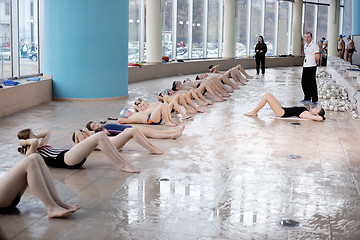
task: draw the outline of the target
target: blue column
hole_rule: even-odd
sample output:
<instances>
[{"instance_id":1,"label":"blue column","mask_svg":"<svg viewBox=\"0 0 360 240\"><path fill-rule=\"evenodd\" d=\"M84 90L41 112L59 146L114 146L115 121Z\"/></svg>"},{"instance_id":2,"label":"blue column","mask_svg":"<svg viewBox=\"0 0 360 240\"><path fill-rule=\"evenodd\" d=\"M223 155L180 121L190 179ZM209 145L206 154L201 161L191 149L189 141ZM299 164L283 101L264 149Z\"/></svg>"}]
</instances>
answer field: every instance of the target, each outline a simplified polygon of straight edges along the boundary
<instances>
[{"instance_id":1,"label":"blue column","mask_svg":"<svg viewBox=\"0 0 360 240\"><path fill-rule=\"evenodd\" d=\"M52 75L53 81L53 97L58 98L74 98L85 99L110 98L124 96L128 95L128 25L129 5L129 1L111 0L61 0L57 1L49 0L44 0L44 43L43 64L44 74Z\"/></svg>"},{"instance_id":2,"label":"blue column","mask_svg":"<svg viewBox=\"0 0 360 240\"><path fill-rule=\"evenodd\" d=\"M352 2L353 6L352 11L352 35L360 35L360 13L359 15L360 9L360 1L356 0L353 0Z\"/></svg>"}]
</instances>

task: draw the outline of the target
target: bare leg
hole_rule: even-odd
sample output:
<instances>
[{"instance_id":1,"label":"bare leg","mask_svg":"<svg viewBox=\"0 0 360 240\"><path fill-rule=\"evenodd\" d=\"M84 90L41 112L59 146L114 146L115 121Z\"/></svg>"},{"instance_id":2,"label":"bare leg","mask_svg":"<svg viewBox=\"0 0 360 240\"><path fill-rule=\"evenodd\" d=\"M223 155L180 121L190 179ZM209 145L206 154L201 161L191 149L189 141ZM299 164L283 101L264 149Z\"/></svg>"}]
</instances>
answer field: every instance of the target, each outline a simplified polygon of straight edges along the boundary
<instances>
[{"instance_id":1,"label":"bare leg","mask_svg":"<svg viewBox=\"0 0 360 240\"><path fill-rule=\"evenodd\" d=\"M241 74L237 69L232 69L231 71L231 75L233 79L243 85L245 85L245 81L246 83L247 81Z\"/></svg>"},{"instance_id":2,"label":"bare leg","mask_svg":"<svg viewBox=\"0 0 360 240\"><path fill-rule=\"evenodd\" d=\"M124 160L104 132L99 132L87 138L83 141L77 144L68 151L65 155L64 160L66 164L70 165L75 165L81 162L84 158L88 157L97 146L99 146L100 150L107 156L119 167L121 171L133 173L140 172L140 170Z\"/></svg>"},{"instance_id":3,"label":"bare leg","mask_svg":"<svg viewBox=\"0 0 360 240\"><path fill-rule=\"evenodd\" d=\"M284 111L281 104L272 94L268 93L266 93L262 98L258 105L251 111L247 113L243 114L246 116L257 116L259 110L263 108L264 107L266 103L268 103L276 116L279 117L283 116L284 115Z\"/></svg>"},{"instance_id":4,"label":"bare leg","mask_svg":"<svg viewBox=\"0 0 360 240\"><path fill-rule=\"evenodd\" d=\"M45 205L47 209L47 213L49 218L70 216L75 211L81 207L79 205L73 206L67 205L70 209L65 208L57 204L56 201L63 202L59 199L54 200L53 196L58 197L56 190L53 184L50 184L51 178L47 168L46 169L47 173L44 176L40 165L43 163L43 159L37 154L32 154L20 162L3 177L0 183L0 207L8 207L10 204L17 195L21 196L28 185L35 194ZM51 189L48 188L49 185Z\"/></svg>"},{"instance_id":5,"label":"bare leg","mask_svg":"<svg viewBox=\"0 0 360 240\"><path fill-rule=\"evenodd\" d=\"M171 138L176 139L181 136L183 131L184 131L185 126L180 127L182 128L176 129L157 129L149 127L143 126L139 126L137 127L146 137L150 138L159 139L169 139Z\"/></svg>"},{"instance_id":6,"label":"bare leg","mask_svg":"<svg viewBox=\"0 0 360 240\"><path fill-rule=\"evenodd\" d=\"M192 108L193 106L194 110L200 113L203 113L203 111L198 108L195 104L190 98L188 95L184 94L184 98L187 104L189 104Z\"/></svg>"},{"instance_id":7,"label":"bare leg","mask_svg":"<svg viewBox=\"0 0 360 240\"><path fill-rule=\"evenodd\" d=\"M199 105L204 106L208 105L212 105L212 103L205 99L201 93L197 89L195 90L190 90L189 92L193 98L197 101Z\"/></svg>"},{"instance_id":8,"label":"bare leg","mask_svg":"<svg viewBox=\"0 0 360 240\"><path fill-rule=\"evenodd\" d=\"M171 117L170 108L168 104L164 103L163 103L156 107L155 109L151 114L151 118L150 116L151 121L155 122L159 122L161 118L162 119L164 120L166 126L176 126L178 125L174 122L173 121Z\"/></svg>"},{"instance_id":9,"label":"bare leg","mask_svg":"<svg viewBox=\"0 0 360 240\"><path fill-rule=\"evenodd\" d=\"M206 81L213 89L224 97L230 97L231 95L224 90L226 89L224 89L222 84L221 83L217 78L212 78L214 79L211 79L207 81ZM218 80L219 82L215 81Z\"/></svg>"},{"instance_id":10,"label":"bare leg","mask_svg":"<svg viewBox=\"0 0 360 240\"><path fill-rule=\"evenodd\" d=\"M232 82L231 81L227 76L223 75L220 77L221 82L222 81L229 86L234 89L241 89L237 86Z\"/></svg>"},{"instance_id":11,"label":"bare leg","mask_svg":"<svg viewBox=\"0 0 360 240\"><path fill-rule=\"evenodd\" d=\"M204 92L206 89L208 93L209 91L209 94L213 97L215 101L221 102L225 101L225 99L216 94L214 90L205 82L203 82L198 89L200 92Z\"/></svg>"},{"instance_id":12,"label":"bare leg","mask_svg":"<svg viewBox=\"0 0 360 240\"><path fill-rule=\"evenodd\" d=\"M133 128L127 128L121 133L114 137L109 138L112 143L117 149L121 148L132 138L139 144L149 151L152 154L163 154L163 152L150 143L150 142L142 132L136 127L131 127Z\"/></svg>"},{"instance_id":13,"label":"bare leg","mask_svg":"<svg viewBox=\"0 0 360 240\"><path fill-rule=\"evenodd\" d=\"M180 102L180 103L185 109L187 113L188 114L192 114L196 113L194 110L189 107L185 98L185 96L181 95L180 96L179 100Z\"/></svg>"},{"instance_id":14,"label":"bare leg","mask_svg":"<svg viewBox=\"0 0 360 240\"><path fill-rule=\"evenodd\" d=\"M240 64L236 66L239 71L243 74L244 74L246 78L251 79L254 77L246 73L245 69L243 68L241 64Z\"/></svg>"}]
</instances>

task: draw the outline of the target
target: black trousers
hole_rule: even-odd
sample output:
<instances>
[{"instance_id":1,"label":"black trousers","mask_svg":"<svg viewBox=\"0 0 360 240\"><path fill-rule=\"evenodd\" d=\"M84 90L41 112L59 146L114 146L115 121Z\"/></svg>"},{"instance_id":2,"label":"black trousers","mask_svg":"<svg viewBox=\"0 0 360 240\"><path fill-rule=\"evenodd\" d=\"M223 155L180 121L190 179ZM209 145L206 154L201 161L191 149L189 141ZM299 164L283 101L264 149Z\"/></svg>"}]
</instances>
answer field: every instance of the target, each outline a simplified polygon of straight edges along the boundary
<instances>
[{"instance_id":1,"label":"black trousers","mask_svg":"<svg viewBox=\"0 0 360 240\"><path fill-rule=\"evenodd\" d=\"M302 79L301 83L304 94L304 100L309 101L316 102L318 101L318 97L316 79L316 66L312 67L303 67Z\"/></svg>"},{"instance_id":2,"label":"black trousers","mask_svg":"<svg viewBox=\"0 0 360 240\"><path fill-rule=\"evenodd\" d=\"M265 74L265 54L257 54L255 55L256 63L256 68L257 74L259 74L260 62L261 64L261 68L262 74Z\"/></svg>"}]
</instances>

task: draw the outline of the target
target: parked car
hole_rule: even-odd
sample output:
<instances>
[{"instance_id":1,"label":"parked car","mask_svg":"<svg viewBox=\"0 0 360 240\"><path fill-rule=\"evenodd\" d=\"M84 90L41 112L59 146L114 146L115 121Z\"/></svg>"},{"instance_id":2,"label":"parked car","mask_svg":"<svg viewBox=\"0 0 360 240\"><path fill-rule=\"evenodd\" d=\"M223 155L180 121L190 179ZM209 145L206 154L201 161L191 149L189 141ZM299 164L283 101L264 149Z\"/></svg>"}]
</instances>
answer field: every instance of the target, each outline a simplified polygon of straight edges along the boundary
<instances>
[{"instance_id":1,"label":"parked car","mask_svg":"<svg viewBox=\"0 0 360 240\"><path fill-rule=\"evenodd\" d=\"M9 60L10 62L11 58L11 49L9 48L0 48L0 60Z\"/></svg>"},{"instance_id":2,"label":"parked car","mask_svg":"<svg viewBox=\"0 0 360 240\"><path fill-rule=\"evenodd\" d=\"M28 54L28 58L32 60L33 61L37 61L38 57L38 53L36 52L29 52Z\"/></svg>"}]
</instances>

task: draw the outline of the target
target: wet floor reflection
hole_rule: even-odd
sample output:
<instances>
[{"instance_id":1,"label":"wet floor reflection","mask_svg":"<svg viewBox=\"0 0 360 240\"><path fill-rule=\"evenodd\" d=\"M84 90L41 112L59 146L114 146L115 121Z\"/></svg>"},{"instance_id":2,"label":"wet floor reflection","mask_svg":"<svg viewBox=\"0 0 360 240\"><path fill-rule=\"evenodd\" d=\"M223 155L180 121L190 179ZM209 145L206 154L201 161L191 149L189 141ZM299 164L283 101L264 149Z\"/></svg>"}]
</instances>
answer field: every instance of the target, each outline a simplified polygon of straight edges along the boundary
<instances>
[{"instance_id":1,"label":"wet floor reflection","mask_svg":"<svg viewBox=\"0 0 360 240\"><path fill-rule=\"evenodd\" d=\"M286 106L299 105L302 95L300 84L301 67L268 69L265 75L251 80L226 101L202 108L204 113L194 115L194 120L187 121L173 113L173 117L181 125L186 125L183 136L175 140L150 139L152 143L164 151L164 155L150 155L131 140L123 149L120 154L127 160L142 170L140 174L129 174L121 172L100 152L93 153L81 170L49 169L62 199L71 204L80 203L83 207L69 219L48 220L43 204L30 191L26 192L15 213L11 214L0 214L0 225L9 239L73 239L125 239L360 239L360 197L359 193L360 169L360 151L358 147L360 125L347 117L345 113L327 112L327 120L322 123L276 119L268 106L261 110L258 117L246 117L242 114L253 108L264 93L270 91ZM172 81L184 76L175 76L170 78L129 84L129 99L105 102L81 103L52 102L0 119L0 129L4 140L0 148L0 178L21 158L16 151L17 146L16 135L18 130L29 127L39 130L55 127L51 143L55 146L72 146L71 134L90 120L99 121L118 115L119 109L132 105L135 100L140 97L153 101L160 90L171 86ZM278 222L285 219L291 219L299 222L302 227L291 229L280 227ZM71 119L65 113L71 110ZM297 121L302 125L290 125ZM24 122L24 118L32 119Z\"/></svg>"}]
</instances>

